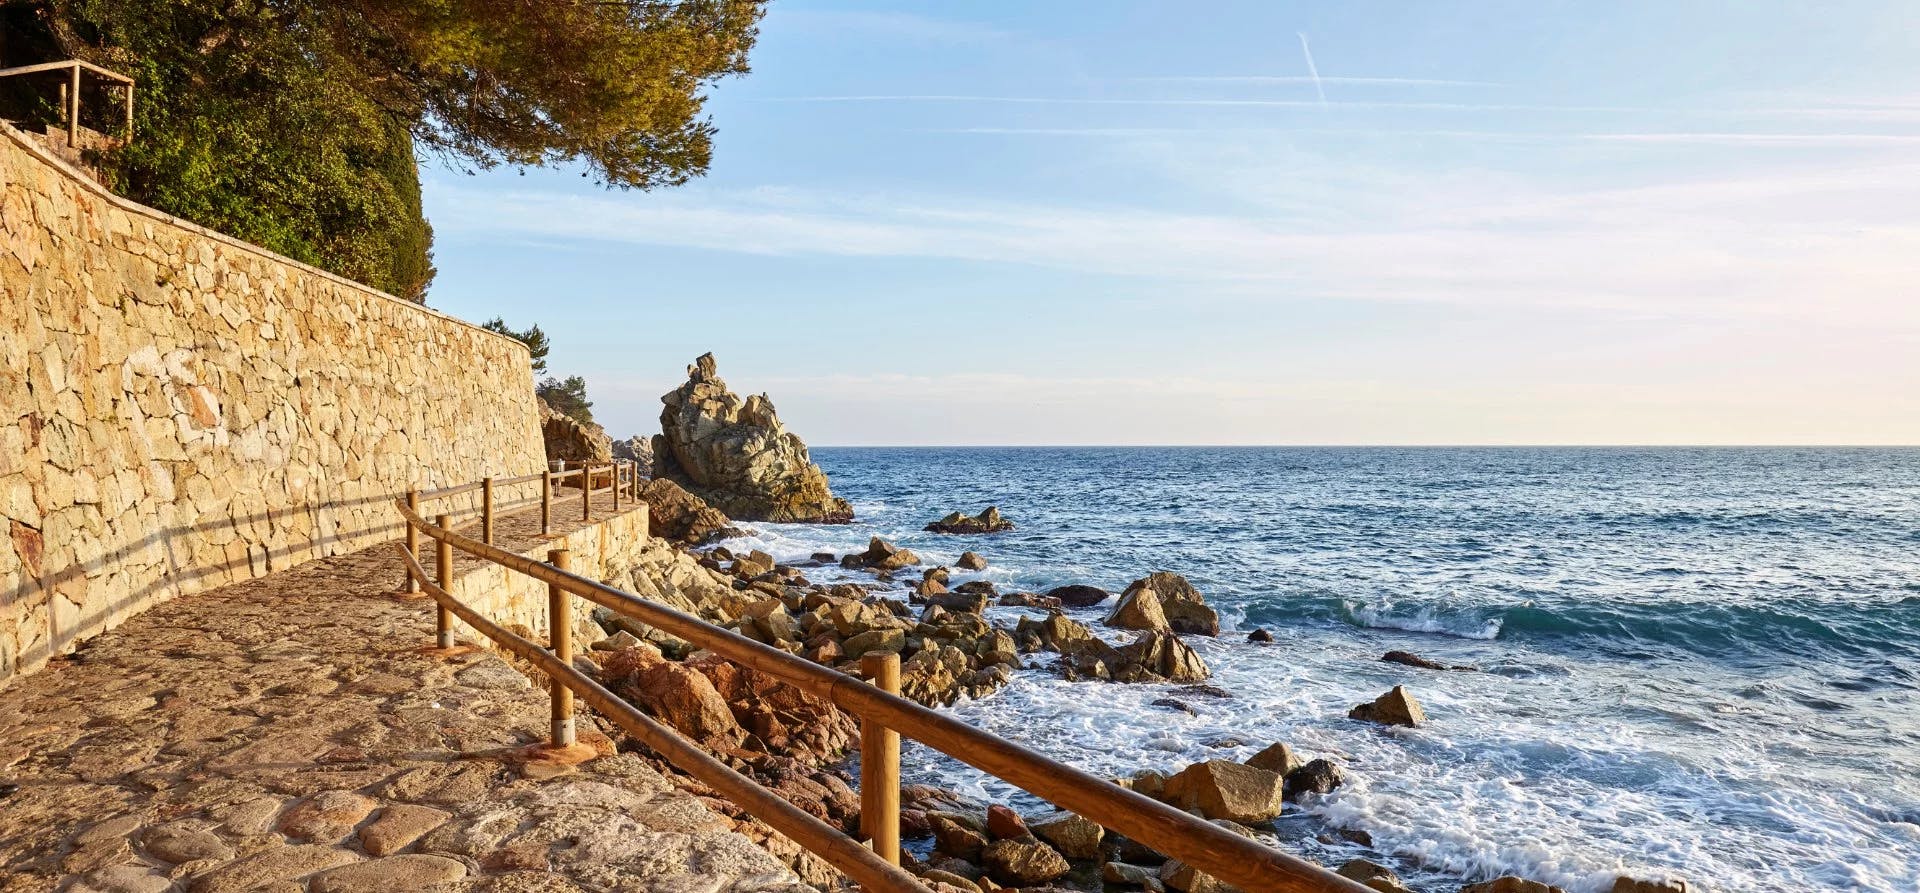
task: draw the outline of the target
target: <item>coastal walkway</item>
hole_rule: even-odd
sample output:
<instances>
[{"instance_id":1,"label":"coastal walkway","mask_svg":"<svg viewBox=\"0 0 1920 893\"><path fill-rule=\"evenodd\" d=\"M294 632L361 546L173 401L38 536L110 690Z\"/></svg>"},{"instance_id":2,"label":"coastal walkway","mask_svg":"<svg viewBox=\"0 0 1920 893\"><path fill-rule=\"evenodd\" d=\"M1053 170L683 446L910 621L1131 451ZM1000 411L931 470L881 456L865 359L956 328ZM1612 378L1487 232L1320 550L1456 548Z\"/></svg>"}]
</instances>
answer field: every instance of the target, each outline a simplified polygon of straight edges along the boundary
<instances>
[{"instance_id":1,"label":"coastal walkway","mask_svg":"<svg viewBox=\"0 0 1920 893\"><path fill-rule=\"evenodd\" d=\"M391 544L326 559L160 605L0 691L0 893L34 891L351 893L358 891L737 893L804 890L790 870L702 797L676 787L637 754L614 754L611 742L584 723L580 738L602 754L576 767L527 758L549 729L548 695L500 657L484 650L447 657L423 652L435 629L433 601L395 599L403 564ZM542 541L535 513L498 519L495 540L507 548L530 549ZM597 518L612 513L610 494L593 504ZM556 534L584 525L556 519Z\"/></svg>"}]
</instances>

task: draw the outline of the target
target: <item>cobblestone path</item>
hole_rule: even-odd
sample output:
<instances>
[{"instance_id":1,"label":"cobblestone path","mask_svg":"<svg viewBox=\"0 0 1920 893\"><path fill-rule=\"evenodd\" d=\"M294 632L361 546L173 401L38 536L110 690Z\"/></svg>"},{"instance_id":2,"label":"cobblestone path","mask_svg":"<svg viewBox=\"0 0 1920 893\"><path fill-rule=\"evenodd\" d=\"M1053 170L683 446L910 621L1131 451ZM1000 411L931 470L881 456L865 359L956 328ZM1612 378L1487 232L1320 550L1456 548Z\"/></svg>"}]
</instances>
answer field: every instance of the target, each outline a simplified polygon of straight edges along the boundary
<instances>
[{"instance_id":1,"label":"cobblestone path","mask_svg":"<svg viewBox=\"0 0 1920 893\"><path fill-rule=\"evenodd\" d=\"M418 653L431 640L432 603L391 597L401 566L390 545L333 558L164 604L89 642L83 650L0 690L0 893L47 891L350 893L354 891L648 891L690 893L802 889L787 868L698 797L675 787L638 755L618 754L583 721L583 739L598 739L604 755L572 770L519 758L547 729L547 697L507 663L485 651L448 659ZM511 549L535 546L537 511L500 521L498 540Z\"/></svg>"}]
</instances>

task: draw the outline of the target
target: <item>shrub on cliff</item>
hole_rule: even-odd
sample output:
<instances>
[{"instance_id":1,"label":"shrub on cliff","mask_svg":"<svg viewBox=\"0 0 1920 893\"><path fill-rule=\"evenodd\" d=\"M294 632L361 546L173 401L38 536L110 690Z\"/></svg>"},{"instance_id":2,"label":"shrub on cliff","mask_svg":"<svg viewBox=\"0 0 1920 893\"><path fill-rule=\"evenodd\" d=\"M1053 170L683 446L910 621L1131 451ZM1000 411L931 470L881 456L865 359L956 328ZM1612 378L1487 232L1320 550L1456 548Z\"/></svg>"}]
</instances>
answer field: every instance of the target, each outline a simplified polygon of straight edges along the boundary
<instances>
[{"instance_id":1,"label":"shrub on cliff","mask_svg":"<svg viewBox=\"0 0 1920 893\"><path fill-rule=\"evenodd\" d=\"M714 128L702 114L704 86L721 76L744 72L762 10L761 0L682 0L678 3L326 0L21 0L0 5L0 66L76 57L125 72L138 80L136 140L97 162L110 186L132 199L416 301L432 278L430 229L421 214L415 148L420 146L473 169L579 161L608 186L643 188L676 185L706 171ZM36 106L21 84L0 85L0 113Z\"/></svg>"}]
</instances>

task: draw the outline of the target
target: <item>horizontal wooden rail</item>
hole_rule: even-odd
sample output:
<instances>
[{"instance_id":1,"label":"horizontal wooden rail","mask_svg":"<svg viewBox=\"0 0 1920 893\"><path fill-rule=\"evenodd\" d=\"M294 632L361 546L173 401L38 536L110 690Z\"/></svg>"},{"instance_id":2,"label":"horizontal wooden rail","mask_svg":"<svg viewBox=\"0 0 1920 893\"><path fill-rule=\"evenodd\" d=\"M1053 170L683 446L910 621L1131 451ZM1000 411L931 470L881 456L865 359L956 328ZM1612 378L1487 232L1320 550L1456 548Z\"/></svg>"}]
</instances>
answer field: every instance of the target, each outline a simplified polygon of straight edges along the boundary
<instances>
[{"instance_id":1,"label":"horizontal wooden rail","mask_svg":"<svg viewBox=\"0 0 1920 893\"><path fill-rule=\"evenodd\" d=\"M600 606L658 628L737 663L768 674L867 720L872 720L958 760L1003 779L1047 801L1251 893L1370 893L1367 887L1140 794L1061 763L897 695L888 694L860 680L739 635L682 612L431 524L399 502L395 505L408 522L432 538L574 594Z\"/></svg>"},{"instance_id":2,"label":"horizontal wooden rail","mask_svg":"<svg viewBox=\"0 0 1920 893\"><path fill-rule=\"evenodd\" d=\"M544 648L498 626L436 585L405 547L399 547L410 574L435 601L486 636L531 663L673 763L797 843L824 858L868 890L889 893L931 893L918 879L814 816L734 770L573 667L558 660Z\"/></svg>"},{"instance_id":3,"label":"horizontal wooden rail","mask_svg":"<svg viewBox=\"0 0 1920 893\"><path fill-rule=\"evenodd\" d=\"M0 69L0 77L76 68L80 68L117 83L130 85L135 83L134 79L86 61L74 59L43 63L4 69Z\"/></svg>"}]
</instances>

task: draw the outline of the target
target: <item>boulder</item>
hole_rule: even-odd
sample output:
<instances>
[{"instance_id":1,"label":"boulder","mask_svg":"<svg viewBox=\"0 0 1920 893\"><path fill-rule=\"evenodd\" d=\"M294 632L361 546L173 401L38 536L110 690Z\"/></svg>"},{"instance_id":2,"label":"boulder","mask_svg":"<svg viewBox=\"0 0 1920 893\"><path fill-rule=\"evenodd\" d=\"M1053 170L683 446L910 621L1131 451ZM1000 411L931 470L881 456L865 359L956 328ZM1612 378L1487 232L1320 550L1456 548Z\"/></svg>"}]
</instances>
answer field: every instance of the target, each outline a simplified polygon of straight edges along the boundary
<instances>
[{"instance_id":1,"label":"boulder","mask_svg":"<svg viewBox=\"0 0 1920 893\"><path fill-rule=\"evenodd\" d=\"M851 505L831 493L826 475L810 459L805 443L782 427L772 403L765 394L739 399L718 376L713 355L705 354L688 367L689 381L663 397L662 433L655 438L653 477L672 479L734 519L776 522L843 523L853 520Z\"/></svg>"},{"instance_id":2,"label":"boulder","mask_svg":"<svg viewBox=\"0 0 1920 893\"><path fill-rule=\"evenodd\" d=\"M1281 742L1269 746L1246 761L1247 765L1273 772L1284 776L1301 767L1303 763L1292 751L1288 744Z\"/></svg>"},{"instance_id":3,"label":"boulder","mask_svg":"<svg viewBox=\"0 0 1920 893\"><path fill-rule=\"evenodd\" d=\"M1339 766L1326 759L1316 759L1285 773L1285 800L1292 801L1307 794L1328 794L1344 782L1343 773Z\"/></svg>"},{"instance_id":4,"label":"boulder","mask_svg":"<svg viewBox=\"0 0 1920 893\"><path fill-rule=\"evenodd\" d=\"M637 492L638 498L648 506L650 531L653 535L690 544L696 544L733 534L732 521L724 514L671 480L655 479L646 482Z\"/></svg>"},{"instance_id":5,"label":"boulder","mask_svg":"<svg viewBox=\"0 0 1920 893\"><path fill-rule=\"evenodd\" d=\"M982 862L993 879L1008 885L1026 887L1045 883L1067 873L1072 868L1067 860L1051 847L1030 836L1025 838L997 840L986 846L982 853Z\"/></svg>"},{"instance_id":6,"label":"boulder","mask_svg":"<svg viewBox=\"0 0 1920 893\"><path fill-rule=\"evenodd\" d=\"M579 463L606 463L613 458L610 439L602 427L590 422L581 422L559 411L543 400L536 400L540 411L542 436L548 461L563 461L569 463L568 467L578 467Z\"/></svg>"},{"instance_id":7,"label":"boulder","mask_svg":"<svg viewBox=\"0 0 1920 893\"><path fill-rule=\"evenodd\" d=\"M1238 888L1219 880L1177 860L1170 860L1161 866L1159 876L1165 886L1183 893L1239 893Z\"/></svg>"},{"instance_id":8,"label":"boulder","mask_svg":"<svg viewBox=\"0 0 1920 893\"><path fill-rule=\"evenodd\" d=\"M964 570L977 571L985 570L988 566L987 561L976 552L965 551L956 562L956 566Z\"/></svg>"},{"instance_id":9,"label":"boulder","mask_svg":"<svg viewBox=\"0 0 1920 893\"><path fill-rule=\"evenodd\" d=\"M1003 517L996 507L990 506L976 516L968 516L960 512L953 512L939 520L926 525L924 529L931 532L950 534L981 534L999 532L1013 529L1015 525Z\"/></svg>"},{"instance_id":10,"label":"boulder","mask_svg":"<svg viewBox=\"0 0 1920 893\"><path fill-rule=\"evenodd\" d=\"M1162 609L1173 631L1185 634L1217 636L1220 630L1218 614L1206 604L1203 596L1182 576L1168 572L1156 572L1131 584L1122 593L1122 600L1142 589L1151 589L1158 595Z\"/></svg>"},{"instance_id":11,"label":"boulder","mask_svg":"<svg viewBox=\"0 0 1920 893\"><path fill-rule=\"evenodd\" d=\"M1129 682L1151 682L1192 683L1207 679L1211 672L1196 652L1172 632L1144 632L1136 641L1117 649L1117 661L1108 665L1115 680Z\"/></svg>"},{"instance_id":12,"label":"boulder","mask_svg":"<svg viewBox=\"0 0 1920 893\"><path fill-rule=\"evenodd\" d=\"M1075 813L1060 811L1036 817L1030 824L1033 833L1070 859L1091 860L1101 856L1101 844L1105 833L1102 826Z\"/></svg>"},{"instance_id":13,"label":"boulder","mask_svg":"<svg viewBox=\"0 0 1920 893\"><path fill-rule=\"evenodd\" d=\"M1275 638L1271 632L1263 628L1256 628L1248 634L1247 639L1248 643L1271 643L1275 641Z\"/></svg>"},{"instance_id":14,"label":"boulder","mask_svg":"<svg viewBox=\"0 0 1920 893\"><path fill-rule=\"evenodd\" d=\"M984 824L976 818L957 813L937 811L928 811L927 820L936 842L937 851L963 859L977 859L989 841Z\"/></svg>"},{"instance_id":15,"label":"boulder","mask_svg":"<svg viewBox=\"0 0 1920 893\"><path fill-rule=\"evenodd\" d=\"M1168 779L1160 799L1182 809L1197 810L1209 819L1225 819L1242 823L1263 821L1280 815L1283 803L1284 779L1276 773L1225 760L1211 760L1192 765Z\"/></svg>"},{"instance_id":16,"label":"boulder","mask_svg":"<svg viewBox=\"0 0 1920 893\"><path fill-rule=\"evenodd\" d=\"M1031 832L1022 818L1012 809L1003 805L995 804L990 806L987 811L986 824L989 835L997 839L1015 839L1030 836Z\"/></svg>"},{"instance_id":17,"label":"boulder","mask_svg":"<svg viewBox=\"0 0 1920 893\"><path fill-rule=\"evenodd\" d=\"M1159 878L1158 868L1130 864L1123 862L1107 862L1102 865L1101 879L1108 884L1140 887L1152 893L1158 893L1166 888Z\"/></svg>"},{"instance_id":18,"label":"boulder","mask_svg":"<svg viewBox=\"0 0 1920 893\"><path fill-rule=\"evenodd\" d=\"M1484 882L1464 885L1459 893L1568 893L1562 888L1510 875Z\"/></svg>"},{"instance_id":19,"label":"boulder","mask_svg":"<svg viewBox=\"0 0 1920 893\"><path fill-rule=\"evenodd\" d=\"M1129 589L1104 621L1107 626L1123 629L1149 631L1170 631L1171 629L1156 592L1149 588Z\"/></svg>"},{"instance_id":20,"label":"boulder","mask_svg":"<svg viewBox=\"0 0 1920 893\"><path fill-rule=\"evenodd\" d=\"M1411 893L1392 870L1380 864L1364 859L1353 859L1341 865L1335 873L1381 893Z\"/></svg>"},{"instance_id":21,"label":"boulder","mask_svg":"<svg viewBox=\"0 0 1920 893\"><path fill-rule=\"evenodd\" d=\"M873 570L893 570L921 564L921 560L916 554L908 550L897 547L878 536L873 536L865 552L845 556L841 560L843 566Z\"/></svg>"},{"instance_id":22,"label":"boulder","mask_svg":"<svg viewBox=\"0 0 1920 893\"><path fill-rule=\"evenodd\" d=\"M1084 608L1096 606L1111 597L1111 593L1103 589L1094 586L1074 584L1054 588L1045 593L1046 597L1057 599L1062 606L1070 608Z\"/></svg>"},{"instance_id":23,"label":"boulder","mask_svg":"<svg viewBox=\"0 0 1920 893\"><path fill-rule=\"evenodd\" d=\"M1416 727L1425 721L1424 711L1419 703L1401 686L1397 686L1370 703L1356 706L1349 711L1349 718L1357 720L1382 724Z\"/></svg>"}]
</instances>

